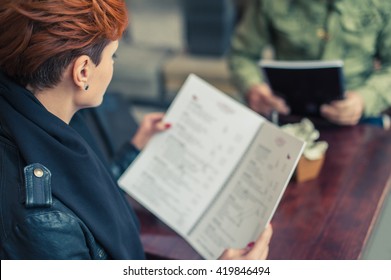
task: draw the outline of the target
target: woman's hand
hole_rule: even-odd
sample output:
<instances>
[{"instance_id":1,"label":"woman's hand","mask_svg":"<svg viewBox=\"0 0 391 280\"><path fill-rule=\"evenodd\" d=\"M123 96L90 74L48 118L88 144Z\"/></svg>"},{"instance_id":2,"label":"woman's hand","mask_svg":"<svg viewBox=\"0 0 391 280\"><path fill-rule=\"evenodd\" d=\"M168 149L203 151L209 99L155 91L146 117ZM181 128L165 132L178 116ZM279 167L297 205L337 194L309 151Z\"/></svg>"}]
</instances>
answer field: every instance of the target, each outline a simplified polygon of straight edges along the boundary
<instances>
[{"instance_id":1,"label":"woman's hand","mask_svg":"<svg viewBox=\"0 0 391 280\"><path fill-rule=\"evenodd\" d=\"M155 133L165 131L172 126L168 123L163 122L164 113L151 113L146 115L145 115L143 120L140 125L136 133L132 139L131 142L134 146L140 150L143 149L148 142Z\"/></svg>"},{"instance_id":2,"label":"woman's hand","mask_svg":"<svg viewBox=\"0 0 391 280\"><path fill-rule=\"evenodd\" d=\"M255 242L249 243L246 248L238 249L226 249L219 259L222 260L264 260L267 258L269 250L269 245L273 232L271 224L269 224L264 231Z\"/></svg>"}]
</instances>

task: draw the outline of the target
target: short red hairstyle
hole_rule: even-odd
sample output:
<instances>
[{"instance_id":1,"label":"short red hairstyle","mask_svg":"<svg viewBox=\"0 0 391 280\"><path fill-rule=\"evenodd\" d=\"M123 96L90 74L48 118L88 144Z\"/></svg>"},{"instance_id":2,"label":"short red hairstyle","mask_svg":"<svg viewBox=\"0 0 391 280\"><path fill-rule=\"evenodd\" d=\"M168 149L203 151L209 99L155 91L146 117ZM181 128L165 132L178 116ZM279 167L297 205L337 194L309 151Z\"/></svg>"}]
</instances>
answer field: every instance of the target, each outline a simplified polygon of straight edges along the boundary
<instances>
[{"instance_id":1,"label":"short red hairstyle","mask_svg":"<svg viewBox=\"0 0 391 280\"><path fill-rule=\"evenodd\" d=\"M30 85L34 88L41 89L55 86L60 80L64 70L73 60L81 55L88 55L96 65L100 63L102 50L111 42L119 39L127 26L128 20L126 5L124 0L1 0L0 7L0 70L23 86Z\"/></svg>"}]
</instances>

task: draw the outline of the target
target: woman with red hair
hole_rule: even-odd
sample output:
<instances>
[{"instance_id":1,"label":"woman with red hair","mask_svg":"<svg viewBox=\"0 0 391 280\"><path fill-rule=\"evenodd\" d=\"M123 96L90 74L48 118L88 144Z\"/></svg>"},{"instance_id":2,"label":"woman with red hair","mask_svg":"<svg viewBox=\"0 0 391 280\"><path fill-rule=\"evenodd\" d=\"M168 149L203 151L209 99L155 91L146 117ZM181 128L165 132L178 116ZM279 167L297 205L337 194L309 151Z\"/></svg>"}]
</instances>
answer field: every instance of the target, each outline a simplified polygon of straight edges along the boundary
<instances>
[{"instance_id":1,"label":"woman with red hair","mask_svg":"<svg viewBox=\"0 0 391 280\"><path fill-rule=\"evenodd\" d=\"M0 230L1 240L0 253L1 259L143 259L144 254L139 235L139 225L134 213L105 166L87 143L68 123L79 109L100 105L113 73L113 58L123 32L127 25L127 12L124 0L2 0L0 6L0 191ZM266 258L271 232L269 227L252 248L227 250L222 258ZM160 113L145 120L133 139L133 144L139 148L143 147L153 133L166 129Z\"/></svg>"}]
</instances>

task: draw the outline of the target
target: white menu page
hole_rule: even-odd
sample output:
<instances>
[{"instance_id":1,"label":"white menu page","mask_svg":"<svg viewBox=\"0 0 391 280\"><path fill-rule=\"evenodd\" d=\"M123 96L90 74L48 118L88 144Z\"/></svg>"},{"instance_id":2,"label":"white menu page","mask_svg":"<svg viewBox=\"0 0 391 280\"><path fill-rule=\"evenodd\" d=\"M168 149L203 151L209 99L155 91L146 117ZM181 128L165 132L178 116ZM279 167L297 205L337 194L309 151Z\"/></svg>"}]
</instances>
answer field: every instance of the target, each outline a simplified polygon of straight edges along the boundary
<instances>
[{"instance_id":1,"label":"white menu page","mask_svg":"<svg viewBox=\"0 0 391 280\"><path fill-rule=\"evenodd\" d=\"M304 147L304 142L285 133L255 113L194 75L190 75L165 115L165 121L172 124L171 128L164 132L154 136L138 157L118 181L120 187L183 237L206 259L217 259L225 248L238 248L243 247L258 236L270 220L287 185Z\"/></svg>"}]
</instances>

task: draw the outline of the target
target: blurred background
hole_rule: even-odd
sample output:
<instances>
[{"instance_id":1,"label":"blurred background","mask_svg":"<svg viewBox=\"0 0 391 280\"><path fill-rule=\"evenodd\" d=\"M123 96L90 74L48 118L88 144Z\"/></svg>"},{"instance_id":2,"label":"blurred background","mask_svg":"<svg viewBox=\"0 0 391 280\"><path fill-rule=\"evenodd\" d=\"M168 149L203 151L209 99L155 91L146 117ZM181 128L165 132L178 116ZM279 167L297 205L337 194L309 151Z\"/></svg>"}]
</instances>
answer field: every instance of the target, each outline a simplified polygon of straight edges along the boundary
<instances>
[{"instance_id":1,"label":"blurred background","mask_svg":"<svg viewBox=\"0 0 391 280\"><path fill-rule=\"evenodd\" d=\"M235 88L231 83L225 58L230 42L230 37L247 0L127 0L127 4L130 14L130 23L127 31L120 44L115 65L114 77L108 90L109 93L118 93L133 105L136 117L141 117L139 112L150 111L167 108L187 76L191 73L196 74L221 90L239 100L241 100Z\"/></svg>"}]
</instances>

